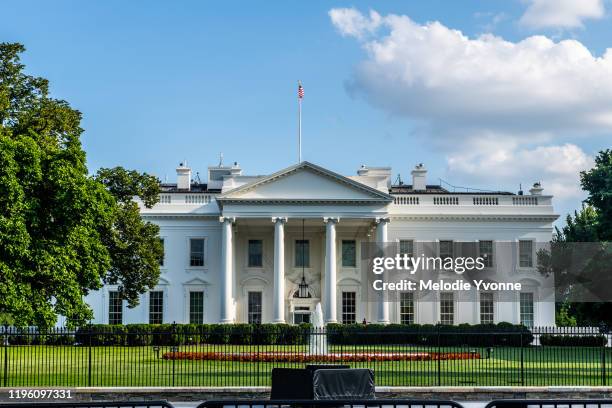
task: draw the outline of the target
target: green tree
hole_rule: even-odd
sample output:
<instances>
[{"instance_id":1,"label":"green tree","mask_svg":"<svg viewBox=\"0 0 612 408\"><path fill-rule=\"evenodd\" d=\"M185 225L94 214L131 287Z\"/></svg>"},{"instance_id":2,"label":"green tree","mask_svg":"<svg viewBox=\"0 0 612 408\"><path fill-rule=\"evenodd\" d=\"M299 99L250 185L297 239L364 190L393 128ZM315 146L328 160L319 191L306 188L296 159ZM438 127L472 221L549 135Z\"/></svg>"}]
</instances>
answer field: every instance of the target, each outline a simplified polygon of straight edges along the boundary
<instances>
[{"instance_id":1,"label":"green tree","mask_svg":"<svg viewBox=\"0 0 612 408\"><path fill-rule=\"evenodd\" d=\"M595 165L591 170L581 172L581 184L583 189L589 193L586 202L596 211L596 220L595 225L597 237L599 241L612 241L612 150L608 149L600 152L595 159Z\"/></svg>"},{"instance_id":2,"label":"green tree","mask_svg":"<svg viewBox=\"0 0 612 408\"><path fill-rule=\"evenodd\" d=\"M609 289L612 284L612 272L609 267L612 263L612 248L609 243L612 239L612 150L600 151L596 158L594 168L581 172L581 186L589 194L582 209L566 217L566 225L556 231L553 239L552 250L548 252L544 251L538 254L539 271L546 274L554 274L557 293L557 315L563 314L562 321L575 321L579 325L597 325L603 323L612 326L612 304L609 300ZM606 300L604 301L580 301L594 298Z\"/></svg>"},{"instance_id":3,"label":"green tree","mask_svg":"<svg viewBox=\"0 0 612 408\"><path fill-rule=\"evenodd\" d=\"M83 296L107 283L120 283L124 296L132 306L137 302L137 292L153 284L158 272L149 267L159 256L160 249L152 243L149 254L143 247L157 231L154 227L136 219L133 213L136 203L126 204L125 191L142 197L145 204L151 207L156 199L150 195L154 188L141 186L152 182L149 176L134 177L134 173L127 172L129 178L109 183L89 175L80 139L83 130L80 126L81 114L65 101L50 98L48 80L26 74L18 56L26 50L21 44L0 43L0 314L11 317L16 325L50 326L54 324L59 313L76 325L92 318L92 312L83 300ZM131 256L134 262L127 261ZM123 238L125 246L120 245Z\"/></svg>"},{"instance_id":4,"label":"green tree","mask_svg":"<svg viewBox=\"0 0 612 408\"><path fill-rule=\"evenodd\" d=\"M95 178L106 186L107 190L116 198L117 204L116 216L112 229L102 237L111 254L111 264L105 279L106 283L119 285L119 291L128 302L128 306L133 307L138 304L138 295L155 286L159 280L160 264L163 257L163 246L159 237L159 227L149 222L145 222L140 215L139 207L133 198L138 197L143 205L150 208L158 201L160 189L160 183L157 178L145 173L141 174L135 171L129 171L119 167L109 169L100 169Z\"/></svg>"}]
</instances>

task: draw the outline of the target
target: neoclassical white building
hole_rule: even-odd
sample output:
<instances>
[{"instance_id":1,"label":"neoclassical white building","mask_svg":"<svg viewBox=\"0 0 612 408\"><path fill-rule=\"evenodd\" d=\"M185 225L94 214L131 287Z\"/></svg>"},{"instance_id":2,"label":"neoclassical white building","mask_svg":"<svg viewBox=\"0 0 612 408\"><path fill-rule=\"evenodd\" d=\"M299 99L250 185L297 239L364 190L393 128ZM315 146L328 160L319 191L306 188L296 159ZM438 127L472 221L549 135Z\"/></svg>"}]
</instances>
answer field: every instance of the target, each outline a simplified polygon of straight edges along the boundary
<instances>
[{"instance_id":1,"label":"neoclassical white building","mask_svg":"<svg viewBox=\"0 0 612 408\"><path fill-rule=\"evenodd\" d=\"M176 184L163 184L159 203L150 209L142 207L142 217L160 226L165 252L159 284L150 292L142 295L140 305L130 310L118 297L115 287L108 286L86 297L95 314L95 323L161 323L276 322L297 323L308 321L317 303L321 302L326 322L350 323L363 321L389 323L483 323L504 321L531 325L554 326L554 295L541 288L552 285L535 268L535 242L549 242L556 217L549 197L537 183L528 194L501 192L454 192L426 182L427 171L421 164L412 169L412 184L392 184L391 168L362 166L354 176L343 176L307 161L265 176L246 176L238 165L209 167L207 183L193 182L190 167L178 166ZM418 253L420 242L434 242L439 255L452 255L453 242L476 242L480 251L488 256L489 279L522 282L522 289L510 298L500 299L496 293L474 291L461 297L455 292L431 292L417 299L412 293L401 293L398 301L386 302L371 297L360 254L363 242L396 242L402 252ZM503 243L516 243L517 252L496 251ZM298 291L303 279L307 286Z\"/></svg>"}]
</instances>

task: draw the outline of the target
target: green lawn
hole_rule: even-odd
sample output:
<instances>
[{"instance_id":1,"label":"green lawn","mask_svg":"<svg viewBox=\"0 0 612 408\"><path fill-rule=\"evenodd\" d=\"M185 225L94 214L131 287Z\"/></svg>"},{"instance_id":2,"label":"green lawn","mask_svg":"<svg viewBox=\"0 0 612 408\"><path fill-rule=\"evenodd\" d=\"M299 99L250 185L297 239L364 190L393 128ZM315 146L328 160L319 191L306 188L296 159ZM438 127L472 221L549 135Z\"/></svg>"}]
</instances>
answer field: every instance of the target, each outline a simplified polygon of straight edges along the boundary
<instances>
[{"instance_id":1,"label":"green lawn","mask_svg":"<svg viewBox=\"0 0 612 408\"><path fill-rule=\"evenodd\" d=\"M170 349L163 346L157 354L152 347L107 347L49 346L11 346L7 348L0 347L0 385L15 386L199 386L253 386L270 384L270 372L273 367L303 367L301 363L257 363L202 361L172 361L159 358ZM471 360L370 362L347 363L352 367L363 367L375 370L376 384L389 386L484 385L602 385L604 377L602 362L612 366L612 352L608 349L603 353L601 348L530 347L522 349L518 348L495 348L488 359L486 349L458 347L440 349L447 352L478 351L483 358ZM229 346L199 345L179 347L179 351L253 352L258 351L306 351L306 346ZM360 351L438 351L434 348L399 346L337 346L330 349L334 353L349 353ZM612 368L605 367L606 385L612 382ZM5 352L8 363L5 370Z\"/></svg>"}]
</instances>

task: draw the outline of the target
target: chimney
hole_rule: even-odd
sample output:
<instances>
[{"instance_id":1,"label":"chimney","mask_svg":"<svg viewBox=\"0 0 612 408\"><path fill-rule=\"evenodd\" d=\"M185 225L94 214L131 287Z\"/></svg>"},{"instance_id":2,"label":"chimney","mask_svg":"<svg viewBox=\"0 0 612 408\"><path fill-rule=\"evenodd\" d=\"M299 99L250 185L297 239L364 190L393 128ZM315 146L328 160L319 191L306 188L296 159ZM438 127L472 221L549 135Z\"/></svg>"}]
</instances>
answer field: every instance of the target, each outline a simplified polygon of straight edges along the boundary
<instances>
[{"instance_id":1,"label":"chimney","mask_svg":"<svg viewBox=\"0 0 612 408\"><path fill-rule=\"evenodd\" d=\"M411 173L412 175L412 186L413 190L418 191L426 190L426 177L427 171L422 163L419 163Z\"/></svg>"},{"instance_id":2,"label":"chimney","mask_svg":"<svg viewBox=\"0 0 612 408\"><path fill-rule=\"evenodd\" d=\"M542 189L541 182L535 182L533 186L529 191L531 195L542 195L543 187Z\"/></svg>"},{"instance_id":3,"label":"chimney","mask_svg":"<svg viewBox=\"0 0 612 408\"><path fill-rule=\"evenodd\" d=\"M176 169L177 175L177 188L180 190L185 190L189 191L191 183L191 169L187 166L186 162L180 164Z\"/></svg>"}]
</instances>

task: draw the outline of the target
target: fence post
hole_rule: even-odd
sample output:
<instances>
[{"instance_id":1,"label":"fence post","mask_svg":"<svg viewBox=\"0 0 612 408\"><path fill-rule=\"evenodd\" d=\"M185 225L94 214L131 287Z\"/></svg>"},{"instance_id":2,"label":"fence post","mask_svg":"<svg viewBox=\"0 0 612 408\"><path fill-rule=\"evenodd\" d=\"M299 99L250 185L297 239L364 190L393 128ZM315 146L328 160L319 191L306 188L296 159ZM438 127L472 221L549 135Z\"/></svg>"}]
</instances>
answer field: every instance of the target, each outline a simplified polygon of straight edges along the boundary
<instances>
[{"instance_id":1,"label":"fence post","mask_svg":"<svg viewBox=\"0 0 612 408\"><path fill-rule=\"evenodd\" d=\"M520 371L521 385L523 386L525 385L524 368L524 350L523 337L523 333L521 329L520 334Z\"/></svg>"},{"instance_id":2,"label":"fence post","mask_svg":"<svg viewBox=\"0 0 612 408\"><path fill-rule=\"evenodd\" d=\"M8 383L8 343L9 341L7 333L8 329L8 325L6 323L4 326L3 343L4 353L3 386L3 387L7 387Z\"/></svg>"},{"instance_id":3,"label":"fence post","mask_svg":"<svg viewBox=\"0 0 612 408\"><path fill-rule=\"evenodd\" d=\"M609 338L609 333L605 334L604 333L605 338L605 342L602 346L601 360L602 372L602 385L605 386L607 385L606 370L606 349Z\"/></svg>"},{"instance_id":4,"label":"fence post","mask_svg":"<svg viewBox=\"0 0 612 408\"><path fill-rule=\"evenodd\" d=\"M87 327L88 349L88 387L92 387L92 329L91 324Z\"/></svg>"},{"instance_id":5,"label":"fence post","mask_svg":"<svg viewBox=\"0 0 612 408\"><path fill-rule=\"evenodd\" d=\"M440 329L440 325L438 325L437 328L437 347L438 351L437 362L437 380L438 386L441 386L441 348Z\"/></svg>"},{"instance_id":6,"label":"fence post","mask_svg":"<svg viewBox=\"0 0 612 408\"><path fill-rule=\"evenodd\" d=\"M175 338L176 334L176 322L174 321L172 325L171 334L171 351L172 353L176 353L178 352L178 347L176 344ZM172 385L174 388L175 384L175 362L177 357L176 354L175 354L173 359L172 357Z\"/></svg>"}]
</instances>

